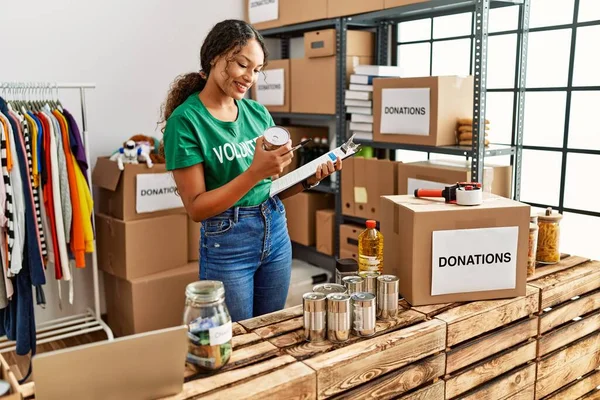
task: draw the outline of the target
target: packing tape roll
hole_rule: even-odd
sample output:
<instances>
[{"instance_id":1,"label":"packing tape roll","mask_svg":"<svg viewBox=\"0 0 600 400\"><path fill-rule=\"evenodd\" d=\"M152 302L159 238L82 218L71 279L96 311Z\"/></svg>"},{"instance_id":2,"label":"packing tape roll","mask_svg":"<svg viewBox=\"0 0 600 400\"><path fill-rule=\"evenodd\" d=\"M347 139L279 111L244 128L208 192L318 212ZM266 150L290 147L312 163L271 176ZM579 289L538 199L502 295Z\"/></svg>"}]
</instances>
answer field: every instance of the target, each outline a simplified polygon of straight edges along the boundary
<instances>
[{"instance_id":1,"label":"packing tape roll","mask_svg":"<svg viewBox=\"0 0 600 400\"><path fill-rule=\"evenodd\" d=\"M463 188L458 188L456 192L456 201L458 205L472 206L481 204L483 200L482 191L481 189L466 190Z\"/></svg>"}]
</instances>

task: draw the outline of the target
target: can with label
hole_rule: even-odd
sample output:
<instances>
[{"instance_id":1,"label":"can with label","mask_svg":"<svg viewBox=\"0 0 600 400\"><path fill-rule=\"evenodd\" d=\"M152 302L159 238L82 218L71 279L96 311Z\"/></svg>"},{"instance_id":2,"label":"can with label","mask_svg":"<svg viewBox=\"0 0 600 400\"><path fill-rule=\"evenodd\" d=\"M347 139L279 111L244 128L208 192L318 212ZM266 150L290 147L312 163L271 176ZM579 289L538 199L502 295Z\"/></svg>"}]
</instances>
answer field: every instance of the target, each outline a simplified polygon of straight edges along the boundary
<instances>
[{"instance_id":1,"label":"can with label","mask_svg":"<svg viewBox=\"0 0 600 400\"><path fill-rule=\"evenodd\" d=\"M364 279L361 277L357 275L352 275L354 276L347 276L342 279L344 280L342 280L348 291L348 294L352 295L354 293L359 292L363 292L364 290Z\"/></svg>"},{"instance_id":2,"label":"can with label","mask_svg":"<svg viewBox=\"0 0 600 400\"><path fill-rule=\"evenodd\" d=\"M324 341L326 337L326 295L322 293L309 292L303 295L303 311L305 340L312 342Z\"/></svg>"},{"instance_id":3,"label":"can with label","mask_svg":"<svg viewBox=\"0 0 600 400\"><path fill-rule=\"evenodd\" d=\"M351 295L352 309L353 330L355 335L363 337L373 336L376 331L376 296L370 293L358 292Z\"/></svg>"},{"instance_id":4,"label":"can with label","mask_svg":"<svg viewBox=\"0 0 600 400\"><path fill-rule=\"evenodd\" d=\"M377 279L380 275L380 273L376 271L362 271L357 274L364 279L363 290L364 292L368 292L374 294L372 295L377 295Z\"/></svg>"},{"instance_id":5,"label":"can with label","mask_svg":"<svg viewBox=\"0 0 600 400\"><path fill-rule=\"evenodd\" d=\"M313 287L313 292L322 293L326 295L333 293L347 293L347 289L346 286L340 284L326 283L321 283L323 284L318 284Z\"/></svg>"},{"instance_id":6,"label":"can with label","mask_svg":"<svg viewBox=\"0 0 600 400\"><path fill-rule=\"evenodd\" d=\"M377 278L378 282L377 287L377 317L382 320L388 320L396 317L399 309L398 303L399 299L399 278L393 275L382 275Z\"/></svg>"},{"instance_id":7,"label":"can with label","mask_svg":"<svg viewBox=\"0 0 600 400\"><path fill-rule=\"evenodd\" d=\"M290 140L291 136L289 132L285 128L278 126L273 126L265 130L263 134L264 140L263 144L263 148L268 151L272 151L286 144Z\"/></svg>"},{"instance_id":8,"label":"can with label","mask_svg":"<svg viewBox=\"0 0 600 400\"><path fill-rule=\"evenodd\" d=\"M352 326L351 323L351 310L350 297L348 294L338 293L334 293L327 296L327 337L329 341L338 343L347 341L349 339Z\"/></svg>"}]
</instances>

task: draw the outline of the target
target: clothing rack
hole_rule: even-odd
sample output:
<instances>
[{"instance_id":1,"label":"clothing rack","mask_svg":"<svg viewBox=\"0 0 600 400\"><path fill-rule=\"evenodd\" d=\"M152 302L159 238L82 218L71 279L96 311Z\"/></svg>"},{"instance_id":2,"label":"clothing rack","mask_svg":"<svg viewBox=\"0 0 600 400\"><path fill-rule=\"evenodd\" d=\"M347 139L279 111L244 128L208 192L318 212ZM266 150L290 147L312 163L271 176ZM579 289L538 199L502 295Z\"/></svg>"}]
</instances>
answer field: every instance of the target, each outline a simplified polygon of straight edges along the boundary
<instances>
[{"instance_id":1,"label":"clothing rack","mask_svg":"<svg viewBox=\"0 0 600 400\"><path fill-rule=\"evenodd\" d=\"M41 323L36 326L37 345L103 330L104 330L109 340L113 340L114 336L109 326L101 319L97 251L96 239L94 235L92 258L94 309L88 308L85 313L59 318ZM82 135L87 159L90 160L85 94L85 89L92 89L96 87L95 83L58 83L36 82L0 82L0 90L5 89L9 91L46 90L48 91L62 89L79 90L82 121ZM15 342L3 336L0 340L0 353L15 351ZM93 199L93 188L91 172L91 168L87 168L87 177ZM92 226L96 227L95 214L92 208Z\"/></svg>"}]
</instances>

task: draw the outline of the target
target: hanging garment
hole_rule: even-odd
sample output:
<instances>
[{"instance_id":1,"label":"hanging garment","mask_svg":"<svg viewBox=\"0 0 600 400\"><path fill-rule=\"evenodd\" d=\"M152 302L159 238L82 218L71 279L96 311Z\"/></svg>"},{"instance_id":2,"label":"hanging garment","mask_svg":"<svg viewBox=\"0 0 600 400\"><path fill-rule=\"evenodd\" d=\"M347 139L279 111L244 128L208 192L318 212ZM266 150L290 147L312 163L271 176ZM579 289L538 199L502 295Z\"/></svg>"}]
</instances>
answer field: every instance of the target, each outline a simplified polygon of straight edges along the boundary
<instances>
[{"instance_id":1,"label":"hanging garment","mask_svg":"<svg viewBox=\"0 0 600 400\"><path fill-rule=\"evenodd\" d=\"M60 203L55 203L61 205L63 227L66 240L68 244L71 236L72 218L72 209L70 189L67 170L65 153L62 150L63 147L62 142L63 140L62 127L53 111L49 112L52 116L54 124L54 138L56 147L52 146L51 152L57 157L57 180L60 196ZM54 167L52 172L54 174Z\"/></svg>"},{"instance_id":2,"label":"hanging garment","mask_svg":"<svg viewBox=\"0 0 600 400\"><path fill-rule=\"evenodd\" d=\"M87 177L88 170L89 166L87 160L85 148L82 141L81 133L77 124L73 116L67 109L63 109L63 113L68 122L70 143L72 152L78 164L88 186L89 188L89 183Z\"/></svg>"}]
</instances>

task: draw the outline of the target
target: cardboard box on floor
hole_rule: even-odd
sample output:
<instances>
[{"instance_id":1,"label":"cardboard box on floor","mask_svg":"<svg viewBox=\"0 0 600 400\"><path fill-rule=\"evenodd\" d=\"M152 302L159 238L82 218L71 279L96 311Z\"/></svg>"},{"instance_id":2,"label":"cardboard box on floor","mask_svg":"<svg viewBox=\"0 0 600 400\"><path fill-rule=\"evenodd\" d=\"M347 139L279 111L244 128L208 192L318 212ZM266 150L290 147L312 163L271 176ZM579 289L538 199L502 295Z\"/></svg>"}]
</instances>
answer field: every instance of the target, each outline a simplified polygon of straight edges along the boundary
<instances>
[{"instance_id":1,"label":"cardboard box on floor","mask_svg":"<svg viewBox=\"0 0 600 400\"><path fill-rule=\"evenodd\" d=\"M387 196L381 198L381 231L384 237L384 273L399 276L400 294L411 304L415 306L446 303L506 298L525 295L530 206L516 201L484 193L484 203L479 206L466 207L450 204L445 204L443 200L417 199L409 195Z\"/></svg>"},{"instance_id":2,"label":"cardboard box on floor","mask_svg":"<svg viewBox=\"0 0 600 400\"><path fill-rule=\"evenodd\" d=\"M374 122L373 141L434 146L456 145L455 129L458 118L467 118L472 117L473 110L473 77L435 76L433 77L407 78L384 78L374 80L373 105Z\"/></svg>"},{"instance_id":3,"label":"cardboard box on floor","mask_svg":"<svg viewBox=\"0 0 600 400\"><path fill-rule=\"evenodd\" d=\"M340 258L353 258L358 261L358 238L360 234L365 228L361 226L353 224L340 224L340 235L339 239L340 253Z\"/></svg>"},{"instance_id":4,"label":"cardboard box on floor","mask_svg":"<svg viewBox=\"0 0 600 400\"><path fill-rule=\"evenodd\" d=\"M316 228L315 230L316 211L323 209L330 209L334 207L334 199L333 195L318 193L303 192L283 200L286 211L288 229L291 240L297 243L307 246L315 246L316 242Z\"/></svg>"},{"instance_id":5,"label":"cardboard box on floor","mask_svg":"<svg viewBox=\"0 0 600 400\"><path fill-rule=\"evenodd\" d=\"M328 0L327 7L327 18L358 14L368 12L380 10L384 8L384 0L367 0L369 1L361 0Z\"/></svg>"},{"instance_id":6,"label":"cardboard box on floor","mask_svg":"<svg viewBox=\"0 0 600 400\"><path fill-rule=\"evenodd\" d=\"M290 112L291 106L291 92L290 59L282 60L269 60L268 64L258 76L258 82L252 87L251 92L252 98L262 104L271 112Z\"/></svg>"},{"instance_id":7,"label":"cardboard box on floor","mask_svg":"<svg viewBox=\"0 0 600 400\"><path fill-rule=\"evenodd\" d=\"M192 262L175 269L152 275L131 280L124 280L109 274L104 273L104 281L108 324L116 337L176 326L182 324L185 305L185 289L188 284L198 280L199 270L197 262Z\"/></svg>"},{"instance_id":8,"label":"cardboard box on floor","mask_svg":"<svg viewBox=\"0 0 600 400\"><path fill-rule=\"evenodd\" d=\"M119 170L117 162L111 160L107 157L99 157L93 170L92 177L93 184L99 188L98 195L98 212L125 221L131 221L160 216L185 213L181 199L177 194L175 182L170 172L166 170L165 164L155 164L151 169L144 164L125 164L123 171Z\"/></svg>"},{"instance_id":9,"label":"cardboard box on floor","mask_svg":"<svg viewBox=\"0 0 600 400\"><path fill-rule=\"evenodd\" d=\"M252 24L255 28L260 30L305 22L327 18L327 0L305 0L301 2L296 0L282 0L267 2L260 0L243 0L245 3L245 19ZM256 12L257 16L252 19L250 13L250 8L253 4ZM264 22L257 22L260 20L264 20ZM268 19L274 16L274 19Z\"/></svg>"},{"instance_id":10,"label":"cardboard box on floor","mask_svg":"<svg viewBox=\"0 0 600 400\"><path fill-rule=\"evenodd\" d=\"M187 229L188 245L188 261L199 261L199 249L200 233L201 223L195 222L190 218L188 217Z\"/></svg>"},{"instance_id":11,"label":"cardboard box on floor","mask_svg":"<svg viewBox=\"0 0 600 400\"><path fill-rule=\"evenodd\" d=\"M414 189L420 188L429 189L442 189L446 186L458 182L471 182L471 174L470 163L457 161L436 160L410 163L402 163L398 164L398 190L397 194L414 194ZM486 163L484 168L483 185L483 190L503 197L511 198L512 178L512 167L508 166L490 165Z\"/></svg>"},{"instance_id":12,"label":"cardboard box on floor","mask_svg":"<svg viewBox=\"0 0 600 400\"><path fill-rule=\"evenodd\" d=\"M334 247L335 225L336 222L335 217L335 209L324 209L316 211L316 249L320 252L332 256L334 255Z\"/></svg>"},{"instance_id":13,"label":"cardboard box on floor","mask_svg":"<svg viewBox=\"0 0 600 400\"><path fill-rule=\"evenodd\" d=\"M380 197L384 195L392 195L397 194L397 179L398 162L387 160L381 160L373 158L354 157L354 179L352 184L353 188L354 202L354 212L353 216L368 219L380 220Z\"/></svg>"},{"instance_id":14,"label":"cardboard box on floor","mask_svg":"<svg viewBox=\"0 0 600 400\"><path fill-rule=\"evenodd\" d=\"M102 214L96 214L96 233L98 249L98 264L99 268L115 276L125 279L133 279L157 273L179 267L187 262L188 254L187 221L186 215L181 214L158 217L135 221L129 221L125 222Z\"/></svg>"}]
</instances>

